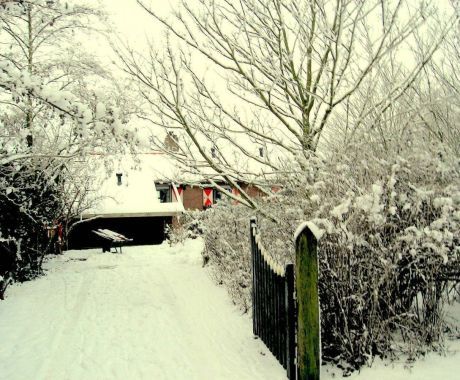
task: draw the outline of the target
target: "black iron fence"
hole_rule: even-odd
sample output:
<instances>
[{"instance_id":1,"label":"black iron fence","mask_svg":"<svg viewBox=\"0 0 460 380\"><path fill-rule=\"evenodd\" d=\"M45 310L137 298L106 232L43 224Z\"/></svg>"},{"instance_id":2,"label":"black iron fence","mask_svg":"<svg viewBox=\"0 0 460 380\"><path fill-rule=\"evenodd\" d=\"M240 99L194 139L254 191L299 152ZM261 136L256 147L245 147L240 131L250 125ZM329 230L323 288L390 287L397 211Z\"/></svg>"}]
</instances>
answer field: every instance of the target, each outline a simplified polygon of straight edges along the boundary
<instances>
[{"instance_id":1,"label":"black iron fence","mask_svg":"<svg viewBox=\"0 0 460 380\"><path fill-rule=\"evenodd\" d=\"M264 248L261 243L255 218L250 221L250 233L252 256L253 286L253 331L265 344L287 371L288 378L292 380L296 379L296 323L297 319L295 298L294 265L290 264L283 267L273 261Z\"/></svg>"}]
</instances>

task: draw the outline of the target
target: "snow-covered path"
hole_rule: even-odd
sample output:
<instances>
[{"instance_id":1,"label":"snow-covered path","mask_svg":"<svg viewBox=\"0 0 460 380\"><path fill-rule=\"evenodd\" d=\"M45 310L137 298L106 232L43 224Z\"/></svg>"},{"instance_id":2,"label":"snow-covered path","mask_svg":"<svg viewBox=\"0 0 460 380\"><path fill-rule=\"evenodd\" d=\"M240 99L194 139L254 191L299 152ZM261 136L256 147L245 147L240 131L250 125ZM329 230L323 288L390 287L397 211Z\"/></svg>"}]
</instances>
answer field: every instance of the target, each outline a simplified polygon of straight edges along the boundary
<instances>
[{"instance_id":1,"label":"snow-covered path","mask_svg":"<svg viewBox=\"0 0 460 380\"><path fill-rule=\"evenodd\" d=\"M46 263L47 275L35 281L13 286L8 291L8 298L0 304L0 379L80 379L219 379L278 380L286 378L285 372L261 342L253 338L250 317L241 314L231 303L224 289L215 286L200 265L200 241L190 241L184 247L153 246L124 248L122 255L102 254L99 250L71 251Z\"/></svg>"},{"instance_id":2,"label":"snow-covered path","mask_svg":"<svg viewBox=\"0 0 460 380\"><path fill-rule=\"evenodd\" d=\"M102 254L100 250L70 251L45 263L47 275L34 281L14 285L7 290L7 300L0 302L0 380L117 380L162 380L167 379L198 380L286 380L285 372L261 341L253 339L251 318L247 315L242 315L230 302L225 290L216 286L201 267L201 241L189 241L183 246L171 248L167 245L124 248L122 255ZM354 373L348 378L354 380L457 380L460 369L460 339L449 343L450 350L444 357L431 353L408 370L402 357L400 362L390 363L377 360L372 368L363 368L360 373ZM322 380L341 378L341 371L330 366L322 367ZM460 305L456 304L458 309L453 313L460 324Z\"/></svg>"}]
</instances>

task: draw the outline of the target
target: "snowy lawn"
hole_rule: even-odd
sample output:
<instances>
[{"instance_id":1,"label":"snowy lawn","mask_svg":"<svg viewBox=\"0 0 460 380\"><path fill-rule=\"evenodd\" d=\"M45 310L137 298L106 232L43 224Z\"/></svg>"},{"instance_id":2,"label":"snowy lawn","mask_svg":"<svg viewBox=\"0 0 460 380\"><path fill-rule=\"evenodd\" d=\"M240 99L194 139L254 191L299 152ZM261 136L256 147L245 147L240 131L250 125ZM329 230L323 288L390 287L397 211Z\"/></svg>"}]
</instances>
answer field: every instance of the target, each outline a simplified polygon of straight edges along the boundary
<instances>
[{"instance_id":1,"label":"snowy lawn","mask_svg":"<svg viewBox=\"0 0 460 380\"><path fill-rule=\"evenodd\" d=\"M98 250L70 251L45 263L47 275L35 281L13 286L7 290L7 299L0 303L0 379L51 379L159 379L286 380L285 371L260 341L253 338L251 318L247 315L241 315L229 300L225 290L214 285L201 265L201 241L187 241L184 246L170 248L166 245L125 248L122 255L103 253ZM403 361L391 364L379 362L348 378L355 380L387 380L458 379L460 370L460 341L450 342L450 352L445 356L431 354L408 370ZM341 377L340 371L323 366L322 379L326 380Z\"/></svg>"}]
</instances>

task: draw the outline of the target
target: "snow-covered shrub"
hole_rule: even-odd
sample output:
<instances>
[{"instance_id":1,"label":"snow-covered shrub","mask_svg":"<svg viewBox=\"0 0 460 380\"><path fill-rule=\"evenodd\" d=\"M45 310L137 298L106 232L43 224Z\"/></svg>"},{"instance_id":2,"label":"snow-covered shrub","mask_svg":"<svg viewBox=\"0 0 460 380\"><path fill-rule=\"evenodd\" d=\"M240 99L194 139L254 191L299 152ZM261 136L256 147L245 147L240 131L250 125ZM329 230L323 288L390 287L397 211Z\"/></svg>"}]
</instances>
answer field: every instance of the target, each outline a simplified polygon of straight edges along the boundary
<instances>
[{"instance_id":1,"label":"snow-covered shrub","mask_svg":"<svg viewBox=\"0 0 460 380\"><path fill-rule=\"evenodd\" d=\"M283 252L293 252L292 234L298 222L296 214L314 222L323 234L319 243L320 270L319 287L321 300L323 360L344 360L355 369L376 355L384 356L401 350L411 354L425 351L427 347L436 348L442 337L441 333L444 326L442 308L446 269L454 267L459 274L460 187L459 162L455 157L427 152L383 159L368 153L369 149L358 149L355 145L350 156L350 151L336 152L333 162L312 161L307 174L286 180L287 186L276 199L269 201L269 210L282 220L279 226L265 219L262 230L266 247L270 247L276 257L282 256Z\"/></svg>"},{"instance_id":2,"label":"snow-covered shrub","mask_svg":"<svg viewBox=\"0 0 460 380\"><path fill-rule=\"evenodd\" d=\"M35 164L26 163L14 165L4 165L0 167L0 275L3 279L0 288L4 290L11 281L24 281L35 277L41 273L41 264L44 256L50 248L50 241L47 236L46 226L50 224L58 217L57 212L61 210L57 178L47 178L45 174L35 169Z\"/></svg>"},{"instance_id":3,"label":"snow-covered shrub","mask_svg":"<svg viewBox=\"0 0 460 380\"><path fill-rule=\"evenodd\" d=\"M198 237L203 235L203 227L200 219L201 215L200 211L191 210L177 217L177 220L173 221L172 225L167 225L165 229L165 234L167 237L170 245L174 245L179 243L183 243L186 239L195 239Z\"/></svg>"},{"instance_id":4,"label":"snow-covered shrub","mask_svg":"<svg viewBox=\"0 0 460 380\"><path fill-rule=\"evenodd\" d=\"M439 343L443 326L442 303L443 267L458 260L459 232L458 213L460 209L459 172L458 163L446 162L428 155L403 159L399 158L383 161L377 159L362 165L371 173L361 181L353 181L353 186L341 191L339 187L335 187L336 195L331 194L335 181L339 179L338 183L356 177L360 170L353 163L344 159L339 167L329 169L331 181L325 178L316 195L320 205L312 220L325 232L319 244L321 265L320 284L324 353L331 358L341 357L357 367L375 355L385 355L397 349L423 351L426 346Z\"/></svg>"},{"instance_id":5,"label":"snow-covered shrub","mask_svg":"<svg viewBox=\"0 0 460 380\"><path fill-rule=\"evenodd\" d=\"M209 263L212 275L216 282L224 285L227 289L234 303L238 305L243 311L247 312L251 306L251 285L252 281L250 264L251 260L249 245L249 228L248 221L253 212L245 206L232 204L224 201L220 203L217 207L206 210L203 214L202 221L205 241L204 262Z\"/></svg>"},{"instance_id":6,"label":"snow-covered shrub","mask_svg":"<svg viewBox=\"0 0 460 380\"><path fill-rule=\"evenodd\" d=\"M403 158L397 155L383 159L380 155L355 146L350 150L337 151L331 161L312 158L304 172L282 177L284 188L273 196L259 199L260 212L258 216L264 246L276 260L283 264L294 261L293 232L301 220L309 220L315 223L322 233L319 243L320 271L319 285L322 321L322 351L324 360L344 363L346 369L358 368L376 355L387 356L401 352L414 355L439 346L444 325L442 288L446 282L444 274L446 268L458 268L460 239L460 171L458 159L452 156L430 152L407 154ZM250 308L251 276L248 231L249 217L254 214L252 210L224 202L200 215L206 244L205 255L211 266L216 280L226 286L234 302L246 311ZM278 221L273 222L262 213Z\"/></svg>"}]
</instances>

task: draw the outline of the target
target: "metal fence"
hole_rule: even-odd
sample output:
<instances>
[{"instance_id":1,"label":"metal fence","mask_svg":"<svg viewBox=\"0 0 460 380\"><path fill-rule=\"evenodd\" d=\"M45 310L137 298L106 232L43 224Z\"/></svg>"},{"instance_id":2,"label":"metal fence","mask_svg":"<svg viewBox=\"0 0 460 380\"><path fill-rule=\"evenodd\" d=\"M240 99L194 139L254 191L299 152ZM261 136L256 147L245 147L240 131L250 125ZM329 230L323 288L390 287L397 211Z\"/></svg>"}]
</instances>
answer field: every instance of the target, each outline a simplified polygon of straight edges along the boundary
<instances>
[{"instance_id":1,"label":"metal fence","mask_svg":"<svg viewBox=\"0 0 460 380\"><path fill-rule=\"evenodd\" d=\"M273 261L261 244L256 219L252 218L250 224L250 234L252 257L253 287L253 331L265 344L287 371L288 379L296 380L296 323L297 319L295 298L294 265L290 264L283 267Z\"/></svg>"}]
</instances>

